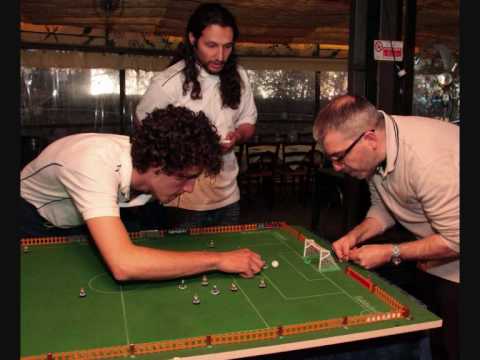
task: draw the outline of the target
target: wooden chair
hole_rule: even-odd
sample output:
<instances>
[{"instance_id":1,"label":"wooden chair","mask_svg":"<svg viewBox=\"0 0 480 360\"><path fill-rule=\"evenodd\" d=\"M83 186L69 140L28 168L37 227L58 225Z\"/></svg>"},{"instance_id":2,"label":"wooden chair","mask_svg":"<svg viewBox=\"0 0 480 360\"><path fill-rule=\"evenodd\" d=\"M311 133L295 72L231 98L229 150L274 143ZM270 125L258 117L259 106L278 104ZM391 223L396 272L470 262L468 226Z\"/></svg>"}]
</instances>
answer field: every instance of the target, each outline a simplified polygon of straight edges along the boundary
<instances>
[{"instance_id":1,"label":"wooden chair","mask_svg":"<svg viewBox=\"0 0 480 360\"><path fill-rule=\"evenodd\" d=\"M235 156L236 156L239 169L239 172L237 176L237 182L241 192L242 192L246 185L245 174L246 167L245 160L245 144L239 144L241 145L236 145L234 148Z\"/></svg>"},{"instance_id":2,"label":"wooden chair","mask_svg":"<svg viewBox=\"0 0 480 360\"><path fill-rule=\"evenodd\" d=\"M280 144L285 140L286 136L285 134L273 133L260 133L254 135L249 143L266 144L271 144L278 143Z\"/></svg>"},{"instance_id":3,"label":"wooden chair","mask_svg":"<svg viewBox=\"0 0 480 360\"><path fill-rule=\"evenodd\" d=\"M281 156L282 160L282 164L279 170L281 188L286 191L289 189L298 194L301 199L306 203L306 196L311 190L313 182L313 176L315 164L314 160L315 150L315 143L311 141L299 142L292 143L284 142L282 145L282 151Z\"/></svg>"},{"instance_id":4,"label":"wooden chair","mask_svg":"<svg viewBox=\"0 0 480 360\"><path fill-rule=\"evenodd\" d=\"M244 174L244 178L246 182L246 190L248 199L252 201L252 195L257 194L260 190L264 195L266 200L270 208L273 208L274 198L274 189L275 179L277 175L278 156L280 147L279 143L270 142L268 143L245 143L245 149L246 169ZM254 189L252 193L252 184Z\"/></svg>"},{"instance_id":5,"label":"wooden chair","mask_svg":"<svg viewBox=\"0 0 480 360\"><path fill-rule=\"evenodd\" d=\"M235 155L237 159L237 161L240 171L241 172L245 167L244 163L245 159L244 160L245 154L244 155L245 149L245 144L239 144L241 145L236 145L234 148Z\"/></svg>"},{"instance_id":6,"label":"wooden chair","mask_svg":"<svg viewBox=\"0 0 480 360\"><path fill-rule=\"evenodd\" d=\"M301 133L297 133L297 141L301 143L308 143L315 142L314 138L313 137L313 133L311 132L299 132Z\"/></svg>"},{"instance_id":7,"label":"wooden chair","mask_svg":"<svg viewBox=\"0 0 480 360\"><path fill-rule=\"evenodd\" d=\"M335 171L329 166L316 168L314 172L314 182L312 200L312 213L310 229L324 237L332 240L337 239L347 231L347 226L346 211L344 199L345 183L346 180L344 174ZM338 219L332 223L332 218Z\"/></svg>"}]
</instances>

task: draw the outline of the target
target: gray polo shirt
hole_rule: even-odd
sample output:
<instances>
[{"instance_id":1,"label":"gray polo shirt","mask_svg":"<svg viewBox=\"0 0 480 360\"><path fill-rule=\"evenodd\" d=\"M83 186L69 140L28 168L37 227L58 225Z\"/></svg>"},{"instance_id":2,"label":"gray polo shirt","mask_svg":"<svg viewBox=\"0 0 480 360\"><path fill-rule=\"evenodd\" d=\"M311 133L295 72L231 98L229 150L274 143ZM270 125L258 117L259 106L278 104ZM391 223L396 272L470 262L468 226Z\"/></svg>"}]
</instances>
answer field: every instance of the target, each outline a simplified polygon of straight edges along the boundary
<instances>
[{"instance_id":1,"label":"gray polo shirt","mask_svg":"<svg viewBox=\"0 0 480 360\"><path fill-rule=\"evenodd\" d=\"M387 161L385 171L373 176L369 183L372 204L366 217L375 217L384 226L384 230L393 225L397 221L419 238L426 237L433 234L440 234L448 247L457 252L460 250L459 222L459 128L455 125L435 119L413 116L390 116L385 114ZM430 274L459 283L459 259L427 270Z\"/></svg>"}]
</instances>

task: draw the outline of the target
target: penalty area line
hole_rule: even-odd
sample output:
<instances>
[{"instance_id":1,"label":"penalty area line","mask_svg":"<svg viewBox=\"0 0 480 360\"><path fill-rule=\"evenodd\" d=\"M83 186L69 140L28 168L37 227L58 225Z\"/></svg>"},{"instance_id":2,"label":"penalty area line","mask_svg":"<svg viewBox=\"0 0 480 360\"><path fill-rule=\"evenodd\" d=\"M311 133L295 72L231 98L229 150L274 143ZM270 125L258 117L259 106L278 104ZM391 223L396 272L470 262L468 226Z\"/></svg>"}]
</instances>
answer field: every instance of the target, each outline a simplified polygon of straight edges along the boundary
<instances>
[{"instance_id":1,"label":"penalty area line","mask_svg":"<svg viewBox=\"0 0 480 360\"><path fill-rule=\"evenodd\" d=\"M242 288L238 282L236 282L237 285L240 290L244 296L247 300L247 301L259 317L263 322L268 329L270 326L267 322L263 317L260 312L256 307L254 304L243 289ZM233 277L232 278L233 280Z\"/></svg>"},{"instance_id":2,"label":"penalty area line","mask_svg":"<svg viewBox=\"0 0 480 360\"><path fill-rule=\"evenodd\" d=\"M122 285L120 285L120 293L122 309L122 315L124 322L124 327L126 336L127 344L128 346L130 343L129 334L128 329L126 312L126 308L125 303L123 289Z\"/></svg>"}]
</instances>

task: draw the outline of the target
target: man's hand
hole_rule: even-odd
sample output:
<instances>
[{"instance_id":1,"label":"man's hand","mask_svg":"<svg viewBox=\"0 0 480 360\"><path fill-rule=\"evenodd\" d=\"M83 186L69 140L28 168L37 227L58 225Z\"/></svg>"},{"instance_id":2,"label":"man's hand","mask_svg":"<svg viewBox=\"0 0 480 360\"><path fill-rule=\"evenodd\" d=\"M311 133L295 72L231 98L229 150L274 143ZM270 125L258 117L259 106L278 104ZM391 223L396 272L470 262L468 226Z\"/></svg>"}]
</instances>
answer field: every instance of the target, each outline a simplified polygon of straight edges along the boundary
<instances>
[{"instance_id":1,"label":"man's hand","mask_svg":"<svg viewBox=\"0 0 480 360\"><path fill-rule=\"evenodd\" d=\"M357 238L350 233L349 233L339 239L332 244L332 247L336 255L340 261L346 261L350 260L350 253L351 249L355 246L357 242Z\"/></svg>"},{"instance_id":2,"label":"man's hand","mask_svg":"<svg viewBox=\"0 0 480 360\"><path fill-rule=\"evenodd\" d=\"M252 137L255 132L255 125L248 123L243 123L234 130L227 133L224 138L220 141L222 148L223 154L233 150L234 146L244 143Z\"/></svg>"},{"instance_id":3,"label":"man's hand","mask_svg":"<svg viewBox=\"0 0 480 360\"><path fill-rule=\"evenodd\" d=\"M231 151L240 139L240 135L236 131L232 131L227 134L224 139L223 138L220 142L222 148L222 152L225 153Z\"/></svg>"},{"instance_id":4,"label":"man's hand","mask_svg":"<svg viewBox=\"0 0 480 360\"><path fill-rule=\"evenodd\" d=\"M349 258L356 263L361 266L367 269L371 269L377 267L390 261L392 253L392 244L381 244L379 245L364 245L357 248L352 249L349 254Z\"/></svg>"},{"instance_id":5,"label":"man's hand","mask_svg":"<svg viewBox=\"0 0 480 360\"><path fill-rule=\"evenodd\" d=\"M217 267L218 270L228 273L239 273L241 277L247 278L251 278L257 273L261 271L265 263L258 254L248 249L240 249L232 251L219 253L220 257Z\"/></svg>"}]
</instances>

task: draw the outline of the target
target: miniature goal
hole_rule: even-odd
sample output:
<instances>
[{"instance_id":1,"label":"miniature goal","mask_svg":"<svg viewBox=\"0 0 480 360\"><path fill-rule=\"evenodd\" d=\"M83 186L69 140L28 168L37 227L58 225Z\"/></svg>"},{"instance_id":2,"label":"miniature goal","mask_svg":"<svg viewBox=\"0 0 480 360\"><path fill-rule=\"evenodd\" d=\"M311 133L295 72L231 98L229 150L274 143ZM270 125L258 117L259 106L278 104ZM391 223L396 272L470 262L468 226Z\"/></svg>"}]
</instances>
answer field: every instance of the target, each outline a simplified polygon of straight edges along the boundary
<instances>
[{"instance_id":1,"label":"miniature goal","mask_svg":"<svg viewBox=\"0 0 480 360\"><path fill-rule=\"evenodd\" d=\"M304 242L304 252L303 256L305 262L313 265L320 272L325 272L330 271L339 270L339 267L332 256L330 251L324 248L317 243L312 239L306 238Z\"/></svg>"}]
</instances>

